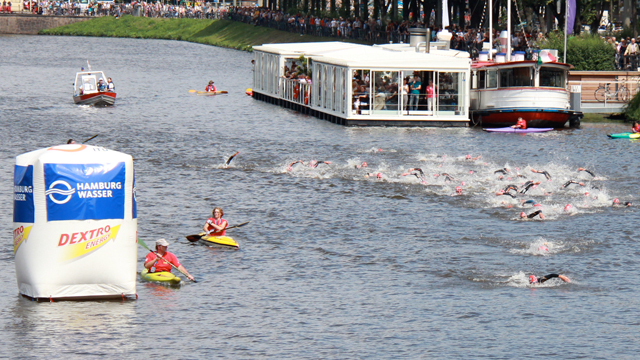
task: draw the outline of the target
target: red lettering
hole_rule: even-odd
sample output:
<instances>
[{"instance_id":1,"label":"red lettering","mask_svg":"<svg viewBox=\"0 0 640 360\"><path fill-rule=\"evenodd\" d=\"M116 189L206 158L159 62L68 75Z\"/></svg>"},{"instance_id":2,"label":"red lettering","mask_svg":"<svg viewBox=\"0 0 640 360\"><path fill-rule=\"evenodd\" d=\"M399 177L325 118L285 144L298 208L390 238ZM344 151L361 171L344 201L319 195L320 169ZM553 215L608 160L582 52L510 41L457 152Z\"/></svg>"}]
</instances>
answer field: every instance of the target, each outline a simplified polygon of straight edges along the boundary
<instances>
[{"instance_id":1,"label":"red lettering","mask_svg":"<svg viewBox=\"0 0 640 360\"><path fill-rule=\"evenodd\" d=\"M60 240L59 241L59 245L57 246L62 246L66 244L69 240L69 235L67 234L61 234Z\"/></svg>"},{"instance_id":2,"label":"red lettering","mask_svg":"<svg viewBox=\"0 0 640 360\"><path fill-rule=\"evenodd\" d=\"M86 234L90 231L85 231L87 232L80 232L81 237L78 241L78 242L82 242L84 240L88 240L86 236Z\"/></svg>"},{"instance_id":3,"label":"red lettering","mask_svg":"<svg viewBox=\"0 0 640 360\"><path fill-rule=\"evenodd\" d=\"M105 233L109 233L111 228L110 227L109 225L106 225L104 229L105 229Z\"/></svg>"},{"instance_id":4,"label":"red lettering","mask_svg":"<svg viewBox=\"0 0 640 360\"><path fill-rule=\"evenodd\" d=\"M98 228L100 229L97 229L96 237L101 236L103 232L103 228Z\"/></svg>"},{"instance_id":5,"label":"red lettering","mask_svg":"<svg viewBox=\"0 0 640 360\"><path fill-rule=\"evenodd\" d=\"M93 238L93 235L96 230L97 229L94 229L90 231L90 235L89 238Z\"/></svg>"},{"instance_id":6,"label":"red lettering","mask_svg":"<svg viewBox=\"0 0 640 360\"><path fill-rule=\"evenodd\" d=\"M78 233L73 233L71 236L71 238L69 244L74 244L78 241L75 241L75 240L78 236L77 237Z\"/></svg>"}]
</instances>

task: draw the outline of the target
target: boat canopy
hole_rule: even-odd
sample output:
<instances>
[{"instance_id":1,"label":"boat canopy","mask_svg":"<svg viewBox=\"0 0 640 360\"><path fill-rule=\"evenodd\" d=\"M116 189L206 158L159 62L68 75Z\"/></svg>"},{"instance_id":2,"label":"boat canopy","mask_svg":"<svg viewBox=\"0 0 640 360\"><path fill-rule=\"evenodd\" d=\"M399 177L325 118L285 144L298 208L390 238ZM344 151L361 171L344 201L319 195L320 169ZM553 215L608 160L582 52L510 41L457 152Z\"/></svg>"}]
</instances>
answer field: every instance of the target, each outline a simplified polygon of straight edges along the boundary
<instances>
[{"instance_id":1,"label":"boat canopy","mask_svg":"<svg viewBox=\"0 0 640 360\"><path fill-rule=\"evenodd\" d=\"M90 71L86 72L80 72L76 74L76 78L74 84L74 95L89 94L98 92L98 82L101 78L105 84L107 83L107 79L102 71Z\"/></svg>"}]
</instances>

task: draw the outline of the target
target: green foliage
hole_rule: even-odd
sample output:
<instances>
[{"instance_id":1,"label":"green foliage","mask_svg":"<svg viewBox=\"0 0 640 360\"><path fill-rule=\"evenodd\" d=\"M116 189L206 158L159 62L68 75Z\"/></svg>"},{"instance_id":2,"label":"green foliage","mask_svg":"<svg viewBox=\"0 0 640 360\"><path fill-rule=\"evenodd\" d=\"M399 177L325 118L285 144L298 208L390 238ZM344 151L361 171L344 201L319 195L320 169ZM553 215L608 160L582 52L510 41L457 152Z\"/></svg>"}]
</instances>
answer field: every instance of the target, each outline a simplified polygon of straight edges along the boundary
<instances>
[{"instance_id":1,"label":"green foliage","mask_svg":"<svg viewBox=\"0 0 640 360\"><path fill-rule=\"evenodd\" d=\"M252 51L252 46L268 43L307 42L316 41L322 41L321 37L309 36L301 37L295 34L233 21L223 20L191 19L166 19L139 17L135 17L127 15L120 18L105 16L52 29L42 30L40 34L51 35L90 36L180 40L248 51Z\"/></svg>"},{"instance_id":2,"label":"green foliage","mask_svg":"<svg viewBox=\"0 0 640 360\"><path fill-rule=\"evenodd\" d=\"M640 121L640 92L638 92L629 102L625 107L623 112L625 117L629 120L636 121Z\"/></svg>"},{"instance_id":3,"label":"green foliage","mask_svg":"<svg viewBox=\"0 0 640 360\"><path fill-rule=\"evenodd\" d=\"M615 49L597 35L584 34L577 36L572 36L568 38L567 47L567 63L572 64L576 70L605 71L610 71L615 70ZM560 59L563 55L564 49L564 38L562 33L559 32L549 33L546 41L540 44L540 48L545 49L557 49Z\"/></svg>"}]
</instances>

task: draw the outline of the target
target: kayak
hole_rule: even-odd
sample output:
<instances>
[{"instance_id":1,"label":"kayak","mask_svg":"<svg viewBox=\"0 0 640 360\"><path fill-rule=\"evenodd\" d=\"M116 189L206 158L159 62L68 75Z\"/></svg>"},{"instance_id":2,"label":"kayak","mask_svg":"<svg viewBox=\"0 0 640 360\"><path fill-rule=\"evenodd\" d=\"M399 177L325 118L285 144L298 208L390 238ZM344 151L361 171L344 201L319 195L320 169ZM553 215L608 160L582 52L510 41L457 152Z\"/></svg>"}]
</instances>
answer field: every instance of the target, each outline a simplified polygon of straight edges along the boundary
<instances>
[{"instance_id":1,"label":"kayak","mask_svg":"<svg viewBox=\"0 0 640 360\"><path fill-rule=\"evenodd\" d=\"M212 243L231 247L239 248L239 244L232 238L227 236L202 236L201 239L202 240Z\"/></svg>"},{"instance_id":2,"label":"kayak","mask_svg":"<svg viewBox=\"0 0 640 360\"><path fill-rule=\"evenodd\" d=\"M229 92L227 91L209 91L211 92L203 91L197 91L196 94L199 95L211 96L214 95L226 94Z\"/></svg>"},{"instance_id":3,"label":"kayak","mask_svg":"<svg viewBox=\"0 0 640 360\"><path fill-rule=\"evenodd\" d=\"M154 281L176 285L181 283L181 279L170 272L161 272L149 273L149 269L144 269L140 274L143 279L150 281Z\"/></svg>"},{"instance_id":4,"label":"kayak","mask_svg":"<svg viewBox=\"0 0 640 360\"><path fill-rule=\"evenodd\" d=\"M636 139L640 138L640 133L632 133L629 132L625 133L621 133L609 134L607 135L611 138L623 138Z\"/></svg>"},{"instance_id":5,"label":"kayak","mask_svg":"<svg viewBox=\"0 0 640 360\"><path fill-rule=\"evenodd\" d=\"M508 127L504 127L502 128L485 128L482 130L489 132L511 133L532 133L545 132L550 131L555 129L551 128L534 128L520 129Z\"/></svg>"}]
</instances>

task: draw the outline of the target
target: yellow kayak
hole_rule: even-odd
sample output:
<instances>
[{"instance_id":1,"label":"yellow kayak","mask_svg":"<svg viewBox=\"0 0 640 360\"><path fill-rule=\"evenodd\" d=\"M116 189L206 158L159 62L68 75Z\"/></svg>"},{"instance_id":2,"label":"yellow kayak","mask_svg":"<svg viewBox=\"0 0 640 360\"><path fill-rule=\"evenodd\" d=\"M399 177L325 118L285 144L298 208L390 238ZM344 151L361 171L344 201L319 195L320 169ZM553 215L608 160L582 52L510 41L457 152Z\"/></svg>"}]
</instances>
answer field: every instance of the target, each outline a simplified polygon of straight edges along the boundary
<instances>
[{"instance_id":1,"label":"yellow kayak","mask_svg":"<svg viewBox=\"0 0 640 360\"><path fill-rule=\"evenodd\" d=\"M143 279L150 281L154 281L166 283L174 285L180 284L181 279L170 272L161 272L149 273L149 269L144 269L140 274Z\"/></svg>"},{"instance_id":2,"label":"yellow kayak","mask_svg":"<svg viewBox=\"0 0 640 360\"><path fill-rule=\"evenodd\" d=\"M212 243L220 245L228 246L232 247L239 248L239 244L232 238L227 236L202 236L201 239L202 240Z\"/></svg>"},{"instance_id":3,"label":"yellow kayak","mask_svg":"<svg viewBox=\"0 0 640 360\"><path fill-rule=\"evenodd\" d=\"M229 92L227 91L209 91L211 92L203 91L197 91L196 94L199 95L204 95L208 96L215 95L226 94Z\"/></svg>"}]
</instances>

